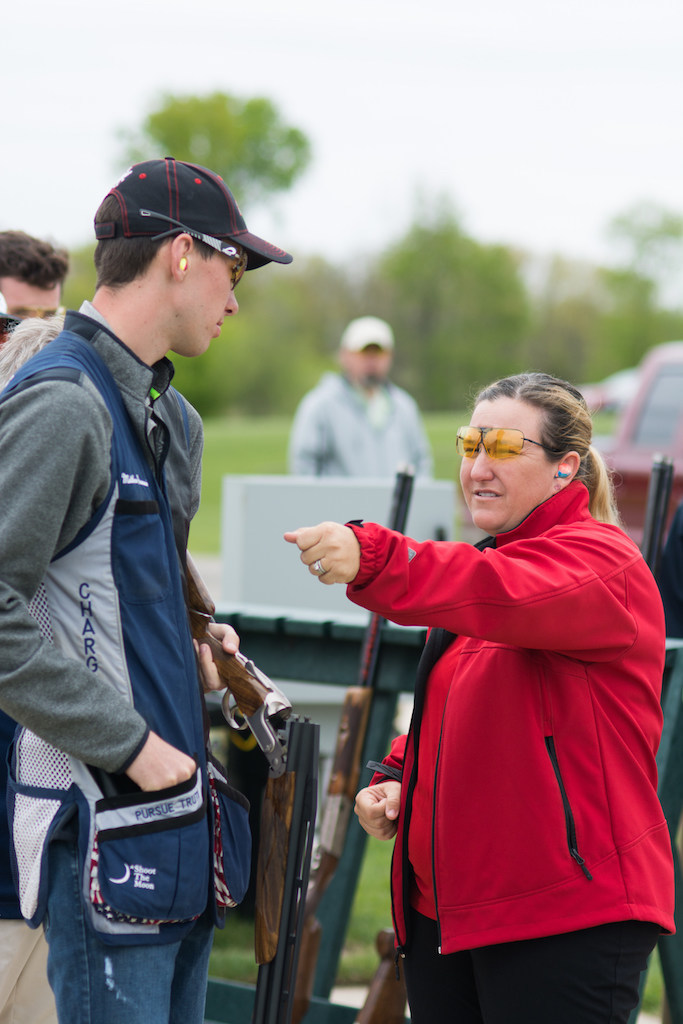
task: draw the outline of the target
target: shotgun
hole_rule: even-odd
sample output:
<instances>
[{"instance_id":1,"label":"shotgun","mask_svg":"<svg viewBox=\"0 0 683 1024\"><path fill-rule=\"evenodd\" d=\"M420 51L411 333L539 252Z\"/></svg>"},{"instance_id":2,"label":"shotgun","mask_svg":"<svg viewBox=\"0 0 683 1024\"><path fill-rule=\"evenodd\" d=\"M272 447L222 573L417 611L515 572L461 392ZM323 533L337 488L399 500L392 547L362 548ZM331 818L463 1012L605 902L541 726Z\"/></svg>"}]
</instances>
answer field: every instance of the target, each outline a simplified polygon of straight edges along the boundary
<instances>
[{"instance_id":1,"label":"shotgun","mask_svg":"<svg viewBox=\"0 0 683 1024\"><path fill-rule=\"evenodd\" d=\"M641 553L656 578L658 573L673 479L673 460L670 456L658 454L653 457L652 468L648 488L641 546Z\"/></svg>"},{"instance_id":2,"label":"shotgun","mask_svg":"<svg viewBox=\"0 0 683 1024\"><path fill-rule=\"evenodd\" d=\"M283 692L259 669L239 651L233 655L224 651L220 642L209 632L208 625L214 621L215 606L194 562L188 552L186 575L188 590L188 604L191 632L194 639L210 646L215 664L227 688L222 700L222 712L231 729L243 729L233 715L233 701L268 761L270 776L277 777L285 771L285 748L281 735L282 726L292 712L292 705Z\"/></svg>"},{"instance_id":3,"label":"shotgun","mask_svg":"<svg viewBox=\"0 0 683 1024\"><path fill-rule=\"evenodd\" d=\"M319 726L293 716L288 725L286 773L267 781L262 813L256 887L255 940L256 959L259 964L252 1024L290 1024L293 1005L292 1000L300 948L305 895L309 879L318 791Z\"/></svg>"},{"instance_id":4,"label":"shotgun","mask_svg":"<svg viewBox=\"0 0 683 1024\"><path fill-rule=\"evenodd\" d=\"M292 714L291 703L266 675L241 653L229 655L207 629L214 616L215 606L189 553L187 563L188 606L193 639L210 645L216 666L228 689L222 703L223 714L231 727L236 728L230 700L231 695L269 763L269 772L262 809L256 885L255 930L255 957L259 967L252 1024L290 1024L293 988L298 960L304 899L309 877L317 802L319 746L319 726Z\"/></svg>"},{"instance_id":5,"label":"shotgun","mask_svg":"<svg viewBox=\"0 0 683 1024\"><path fill-rule=\"evenodd\" d=\"M322 932L321 926L316 916L320 902L333 877L342 854L359 781L363 746L365 741L374 686L376 680L381 634L386 620L374 612L367 625L362 646L356 685L347 689L339 723L335 752L325 802L318 847L305 899L300 954L293 1001L292 1024L300 1024L308 1009L311 1001ZM399 470L396 476L388 527L399 532L404 532L415 474L411 468Z\"/></svg>"}]
</instances>

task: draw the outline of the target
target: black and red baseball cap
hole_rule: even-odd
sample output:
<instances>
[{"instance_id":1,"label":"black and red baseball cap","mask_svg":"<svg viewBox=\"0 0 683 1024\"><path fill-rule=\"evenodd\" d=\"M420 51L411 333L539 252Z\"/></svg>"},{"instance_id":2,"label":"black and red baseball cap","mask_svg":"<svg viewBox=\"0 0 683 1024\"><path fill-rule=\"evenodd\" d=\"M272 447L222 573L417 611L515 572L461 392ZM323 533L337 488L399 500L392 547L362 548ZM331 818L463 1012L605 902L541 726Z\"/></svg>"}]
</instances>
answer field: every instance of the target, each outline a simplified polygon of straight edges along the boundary
<instances>
[{"instance_id":1,"label":"black and red baseball cap","mask_svg":"<svg viewBox=\"0 0 683 1024\"><path fill-rule=\"evenodd\" d=\"M132 166L109 192L118 202L121 213L121 222L95 222L95 234L99 241L119 237L131 238L144 237L154 238L184 231L199 237L207 235L214 239L229 240L242 246L248 255L247 270L255 269L272 261L284 264L292 262L293 256L248 231L236 201L220 176L203 167L167 157L143 162Z\"/></svg>"}]
</instances>

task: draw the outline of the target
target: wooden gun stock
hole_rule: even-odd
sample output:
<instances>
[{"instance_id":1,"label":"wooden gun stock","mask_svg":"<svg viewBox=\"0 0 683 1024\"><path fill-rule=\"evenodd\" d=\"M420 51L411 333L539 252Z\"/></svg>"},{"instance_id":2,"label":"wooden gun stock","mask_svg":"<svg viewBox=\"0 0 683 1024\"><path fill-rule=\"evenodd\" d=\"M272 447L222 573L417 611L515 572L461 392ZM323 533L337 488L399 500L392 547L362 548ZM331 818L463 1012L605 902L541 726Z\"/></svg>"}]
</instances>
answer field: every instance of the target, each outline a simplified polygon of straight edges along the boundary
<instances>
[{"instance_id":1,"label":"wooden gun stock","mask_svg":"<svg viewBox=\"0 0 683 1024\"><path fill-rule=\"evenodd\" d=\"M215 665L227 690L222 702L223 713L230 726L237 728L229 700L230 694L269 763L270 775L280 775L285 770L284 749L277 732L291 712L291 704L287 698L270 679L240 652L233 654L224 651L220 642L209 630L210 623L214 622L215 606L191 557L188 552L187 561L188 608L192 637L200 643L209 645Z\"/></svg>"},{"instance_id":2,"label":"wooden gun stock","mask_svg":"<svg viewBox=\"0 0 683 1024\"><path fill-rule=\"evenodd\" d=\"M220 642L209 632L208 625L214 621L215 605L189 553L187 559L188 607L192 637L199 642L210 646L213 658L222 680L233 695L241 712L248 718L255 714L266 701L269 687L248 671L246 659L241 659L224 651Z\"/></svg>"},{"instance_id":3,"label":"wooden gun stock","mask_svg":"<svg viewBox=\"0 0 683 1024\"><path fill-rule=\"evenodd\" d=\"M289 771L277 779L269 779L266 784L261 820L256 886L255 919L255 955L258 965L270 963L276 954L284 899L285 875L283 868L288 856L296 775Z\"/></svg>"},{"instance_id":4,"label":"wooden gun stock","mask_svg":"<svg viewBox=\"0 0 683 1024\"><path fill-rule=\"evenodd\" d=\"M263 808L257 879L255 933L256 957L259 969L252 1024L290 1024L293 1001L293 991L299 957L305 892L308 885L317 800L317 769L319 753L319 726L295 718L289 725L287 772L277 778L268 780Z\"/></svg>"},{"instance_id":5,"label":"wooden gun stock","mask_svg":"<svg viewBox=\"0 0 683 1024\"><path fill-rule=\"evenodd\" d=\"M372 696L372 689L357 686L349 688L346 692L338 729L336 746L320 831L320 846L307 890L302 927L299 966L294 994L292 1020L297 1024L306 1013L312 997L322 929L316 917L321 899L334 875L341 856L358 786L362 749L366 733Z\"/></svg>"},{"instance_id":6,"label":"wooden gun stock","mask_svg":"<svg viewBox=\"0 0 683 1024\"><path fill-rule=\"evenodd\" d=\"M355 1020L354 1024L405 1024L406 993L404 977L395 958L394 932L390 929L379 931L376 941L376 945L380 958L380 964L369 988L366 1000Z\"/></svg>"}]
</instances>

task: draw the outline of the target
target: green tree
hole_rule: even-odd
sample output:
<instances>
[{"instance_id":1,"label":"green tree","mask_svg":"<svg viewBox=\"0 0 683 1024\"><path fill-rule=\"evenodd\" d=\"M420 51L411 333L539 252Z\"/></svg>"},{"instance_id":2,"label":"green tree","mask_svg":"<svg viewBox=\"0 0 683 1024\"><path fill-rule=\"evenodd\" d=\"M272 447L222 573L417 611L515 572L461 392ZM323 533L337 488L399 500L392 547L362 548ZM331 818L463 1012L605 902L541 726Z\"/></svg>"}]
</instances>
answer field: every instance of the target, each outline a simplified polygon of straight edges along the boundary
<instances>
[{"instance_id":1,"label":"green tree","mask_svg":"<svg viewBox=\"0 0 683 1024\"><path fill-rule=\"evenodd\" d=\"M650 202L640 202L613 217L607 228L607 236L620 255L619 265L656 285L665 302L675 295L677 304L680 304L683 288L681 273L683 269L683 215ZM671 286L675 280L675 289Z\"/></svg>"},{"instance_id":2,"label":"green tree","mask_svg":"<svg viewBox=\"0 0 683 1024\"><path fill-rule=\"evenodd\" d=\"M247 273L239 284L237 295L241 306L239 315L226 321L221 335L200 359L173 358L176 367L176 384L203 415L226 413L292 413L303 394L315 384L323 372L335 366L335 352L342 329L354 313L355 303L352 285L337 268L318 257L297 259L292 266L281 267L274 264L263 272Z\"/></svg>"},{"instance_id":3,"label":"green tree","mask_svg":"<svg viewBox=\"0 0 683 1024\"><path fill-rule=\"evenodd\" d=\"M91 299L95 292L96 274L93 262L94 242L71 250L69 256L70 260L69 271L65 283L62 296L62 304L70 309L78 309L84 300Z\"/></svg>"},{"instance_id":4,"label":"green tree","mask_svg":"<svg viewBox=\"0 0 683 1024\"><path fill-rule=\"evenodd\" d=\"M528 369L545 371L582 384L606 375L610 370L604 370L599 358L603 347L600 343L601 324L606 311L610 308L610 295L599 269L591 264L570 260L558 255L543 259L529 257L525 268L527 279L531 282L530 297L533 312L531 329L524 347L524 361Z\"/></svg>"},{"instance_id":5,"label":"green tree","mask_svg":"<svg viewBox=\"0 0 683 1024\"><path fill-rule=\"evenodd\" d=\"M502 375L522 369L520 357L529 322L528 300L515 253L504 246L479 243L464 233L450 207L439 202L431 212L423 213L403 238L397 241L381 256L366 289L366 308L392 323L397 337L396 379L409 389L424 410L460 408L467 402L474 386L487 383L493 375Z\"/></svg>"},{"instance_id":6,"label":"green tree","mask_svg":"<svg viewBox=\"0 0 683 1024\"><path fill-rule=\"evenodd\" d=\"M292 186L308 165L311 157L310 143L302 130L285 124L275 104L263 97L241 99L222 92L215 92L207 96L164 94L160 107L147 115L139 130L122 132L128 162L134 163L155 156L171 155L178 159L206 166L222 176L241 204L248 207Z\"/></svg>"},{"instance_id":7,"label":"green tree","mask_svg":"<svg viewBox=\"0 0 683 1024\"><path fill-rule=\"evenodd\" d=\"M604 316L601 328L602 349L609 355L613 369L636 365L653 345L683 337L683 314L681 299L683 292L683 216L652 203L641 202L614 217L608 226L607 234L619 254L617 265L603 270L602 279L610 297L610 305Z\"/></svg>"},{"instance_id":8,"label":"green tree","mask_svg":"<svg viewBox=\"0 0 683 1024\"><path fill-rule=\"evenodd\" d=\"M612 266L601 266L569 260L559 255L544 261L531 259L526 278L532 282L533 327L529 337L527 353L529 365L565 376L578 383L599 380L620 369L637 365L647 350L655 344L683 337L683 313L680 308L681 287L672 288L675 278L679 278L683 256L683 218L644 202L612 219L608 233L616 247L618 258ZM674 309L666 301L666 293L680 307Z\"/></svg>"},{"instance_id":9,"label":"green tree","mask_svg":"<svg viewBox=\"0 0 683 1024\"><path fill-rule=\"evenodd\" d=\"M683 314L681 310L668 309L657 301L657 282L630 269L612 268L603 270L602 275L609 292L611 300L610 307L604 315L600 326L602 351L609 357L611 372L616 369L637 365L652 346L666 341L677 340L683 337Z\"/></svg>"}]
</instances>

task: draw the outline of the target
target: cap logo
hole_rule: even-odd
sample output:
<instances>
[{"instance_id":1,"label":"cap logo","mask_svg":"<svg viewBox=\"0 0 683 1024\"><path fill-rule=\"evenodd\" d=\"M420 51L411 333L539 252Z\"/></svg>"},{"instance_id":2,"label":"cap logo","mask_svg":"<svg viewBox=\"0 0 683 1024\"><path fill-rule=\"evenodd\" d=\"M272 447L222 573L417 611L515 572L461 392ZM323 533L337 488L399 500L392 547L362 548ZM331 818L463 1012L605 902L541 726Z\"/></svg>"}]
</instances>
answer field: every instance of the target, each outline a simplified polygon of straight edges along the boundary
<instances>
[{"instance_id":1,"label":"cap logo","mask_svg":"<svg viewBox=\"0 0 683 1024\"><path fill-rule=\"evenodd\" d=\"M133 172L133 168L131 167L124 173L116 183L117 186L127 179Z\"/></svg>"}]
</instances>

